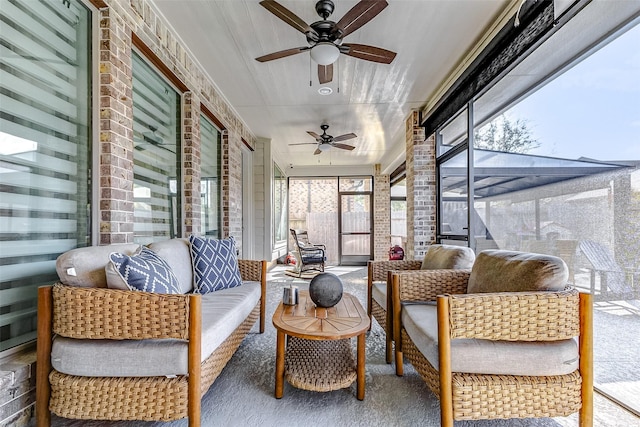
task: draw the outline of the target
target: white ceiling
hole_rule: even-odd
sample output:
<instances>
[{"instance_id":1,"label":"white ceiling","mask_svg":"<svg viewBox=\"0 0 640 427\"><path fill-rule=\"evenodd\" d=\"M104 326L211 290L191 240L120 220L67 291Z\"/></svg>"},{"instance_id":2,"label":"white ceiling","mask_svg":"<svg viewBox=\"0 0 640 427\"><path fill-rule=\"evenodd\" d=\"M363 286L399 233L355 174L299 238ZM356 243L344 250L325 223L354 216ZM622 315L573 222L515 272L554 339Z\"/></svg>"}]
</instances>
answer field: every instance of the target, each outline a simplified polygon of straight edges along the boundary
<instances>
[{"instance_id":1,"label":"white ceiling","mask_svg":"<svg viewBox=\"0 0 640 427\"><path fill-rule=\"evenodd\" d=\"M391 65L373 63L342 55L334 67L334 80L329 86L335 91L329 96L319 95L316 65L311 63L308 52L264 63L256 62L256 57L282 50L307 45L305 36L276 17L260 5L258 0L152 0L157 9L166 19L255 136L272 140L276 159L286 164L310 169L314 166L356 166L382 164L383 169L398 163L404 152L405 121L412 109L423 107L492 23L509 4L510 0L389 0L389 6L370 22L345 38L345 43L367 44L398 52ZM345 142L357 146L353 151L332 149L314 157L315 145L288 146L290 143L315 142L305 131L321 133L320 126L324 121L330 125L329 133L335 136L352 132L359 137ZM316 13L314 0L279 0L281 4L309 24L321 19ZM329 19L337 22L357 1L335 0L335 11Z\"/></svg>"}]
</instances>

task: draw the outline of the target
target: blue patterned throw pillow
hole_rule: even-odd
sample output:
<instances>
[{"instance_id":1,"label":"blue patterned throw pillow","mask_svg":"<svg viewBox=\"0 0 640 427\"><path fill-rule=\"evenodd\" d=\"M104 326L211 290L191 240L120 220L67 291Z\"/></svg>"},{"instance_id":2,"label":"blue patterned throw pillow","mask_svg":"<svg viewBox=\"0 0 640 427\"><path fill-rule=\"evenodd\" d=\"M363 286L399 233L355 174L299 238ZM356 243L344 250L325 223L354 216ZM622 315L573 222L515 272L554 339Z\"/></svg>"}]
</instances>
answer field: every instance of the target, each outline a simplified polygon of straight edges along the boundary
<instances>
[{"instance_id":1,"label":"blue patterned throw pillow","mask_svg":"<svg viewBox=\"0 0 640 427\"><path fill-rule=\"evenodd\" d=\"M203 294L224 289L231 288L241 285L242 281L239 270L234 237L230 237L226 239L208 239L191 236L189 237L194 275L194 289L196 293Z\"/></svg>"},{"instance_id":2,"label":"blue patterned throw pillow","mask_svg":"<svg viewBox=\"0 0 640 427\"><path fill-rule=\"evenodd\" d=\"M129 289L150 292L170 294L179 294L180 290L179 281L167 263L154 252L142 245L139 252L131 256L120 253L111 253L109 257L112 264L120 277L128 287Z\"/></svg>"}]
</instances>

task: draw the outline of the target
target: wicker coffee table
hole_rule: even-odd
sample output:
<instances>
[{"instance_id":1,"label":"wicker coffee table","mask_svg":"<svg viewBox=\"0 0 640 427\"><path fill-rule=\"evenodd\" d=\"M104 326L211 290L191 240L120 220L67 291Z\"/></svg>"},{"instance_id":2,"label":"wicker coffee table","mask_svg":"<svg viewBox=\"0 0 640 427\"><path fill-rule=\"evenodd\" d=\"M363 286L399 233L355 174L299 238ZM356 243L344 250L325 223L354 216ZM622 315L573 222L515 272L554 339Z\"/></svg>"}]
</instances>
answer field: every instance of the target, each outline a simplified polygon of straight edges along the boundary
<instances>
[{"instance_id":1,"label":"wicker coffee table","mask_svg":"<svg viewBox=\"0 0 640 427\"><path fill-rule=\"evenodd\" d=\"M365 392L365 334L370 324L369 317L356 297L345 292L340 302L335 306L327 309L316 307L306 290L299 294L299 303L293 306L285 305L281 302L273 315L273 323L277 331L275 398L282 398L284 389L284 379L297 388L313 391L330 391L348 387L357 379L357 398L363 401ZM355 362L349 339L357 335L357 356Z\"/></svg>"}]
</instances>

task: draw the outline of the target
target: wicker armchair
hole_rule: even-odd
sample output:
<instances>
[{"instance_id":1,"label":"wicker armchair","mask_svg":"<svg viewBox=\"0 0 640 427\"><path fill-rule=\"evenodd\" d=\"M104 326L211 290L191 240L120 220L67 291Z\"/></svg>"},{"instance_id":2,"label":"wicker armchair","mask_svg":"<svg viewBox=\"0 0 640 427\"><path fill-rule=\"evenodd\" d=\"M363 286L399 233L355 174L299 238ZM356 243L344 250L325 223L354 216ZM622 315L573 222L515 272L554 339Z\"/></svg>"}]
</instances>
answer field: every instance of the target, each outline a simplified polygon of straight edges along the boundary
<instances>
[{"instance_id":1,"label":"wicker armchair","mask_svg":"<svg viewBox=\"0 0 640 427\"><path fill-rule=\"evenodd\" d=\"M403 356L407 358L441 403L441 426L452 427L455 420L464 420L566 416L579 411L580 426L592 426L592 410L593 376L591 295L580 293L574 289L500 292L472 289L475 293L467 293L468 287L478 279L477 264L486 265L486 257L508 256L512 262L534 258L538 262L543 256L506 251L487 251L480 254L471 272L447 271L411 273L394 272L391 276L394 333L399 337L395 346L396 375L403 375ZM531 275L518 282L516 275L506 276L505 286L525 287L530 283ZM554 364L543 356L533 363L541 366L522 363L523 358L536 359L535 351L554 352ZM478 352L478 345L493 349L483 356L469 354L469 350ZM497 371L487 375L487 364L498 366ZM567 278L566 270L556 281L556 285ZM559 355L560 348L572 350ZM567 267L557 257L557 265ZM573 340L578 336L578 346Z\"/></svg>"},{"instance_id":2,"label":"wicker armchair","mask_svg":"<svg viewBox=\"0 0 640 427\"><path fill-rule=\"evenodd\" d=\"M388 261L368 261L368 268L367 301L367 313L372 321L374 317L385 331L387 343L386 346L386 362L391 364L392 358L392 351L390 327L391 323L391 319L387 317L388 313L387 308L388 304L381 304L378 300L373 298L374 286L379 285L378 290L388 295L387 288L389 272L394 271L419 270L423 261L417 260L398 260Z\"/></svg>"},{"instance_id":3,"label":"wicker armchair","mask_svg":"<svg viewBox=\"0 0 640 427\"><path fill-rule=\"evenodd\" d=\"M368 261L367 307L367 312L372 322L374 317L386 332L386 362L391 364L393 352L392 344L394 340L393 331L391 327L392 322L390 284L390 274L395 271L433 271L441 269L470 269L476 256L470 248L450 245L435 244L430 246L423 260L410 260Z\"/></svg>"}]
</instances>

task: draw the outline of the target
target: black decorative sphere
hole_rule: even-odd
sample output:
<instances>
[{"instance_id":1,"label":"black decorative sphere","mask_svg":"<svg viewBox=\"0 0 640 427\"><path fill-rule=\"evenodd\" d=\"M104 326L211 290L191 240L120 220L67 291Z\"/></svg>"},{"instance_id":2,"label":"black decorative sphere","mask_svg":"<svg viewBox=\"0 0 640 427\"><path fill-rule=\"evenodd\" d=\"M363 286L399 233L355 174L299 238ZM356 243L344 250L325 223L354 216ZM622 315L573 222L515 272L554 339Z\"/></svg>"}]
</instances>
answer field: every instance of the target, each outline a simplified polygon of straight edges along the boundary
<instances>
[{"instance_id":1,"label":"black decorative sphere","mask_svg":"<svg viewBox=\"0 0 640 427\"><path fill-rule=\"evenodd\" d=\"M315 276L311 281L309 285L309 291L310 297L316 306L326 308L332 307L338 303L341 300L343 292L343 284L340 278L334 274L330 273L322 273Z\"/></svg>"}]
</instances>

